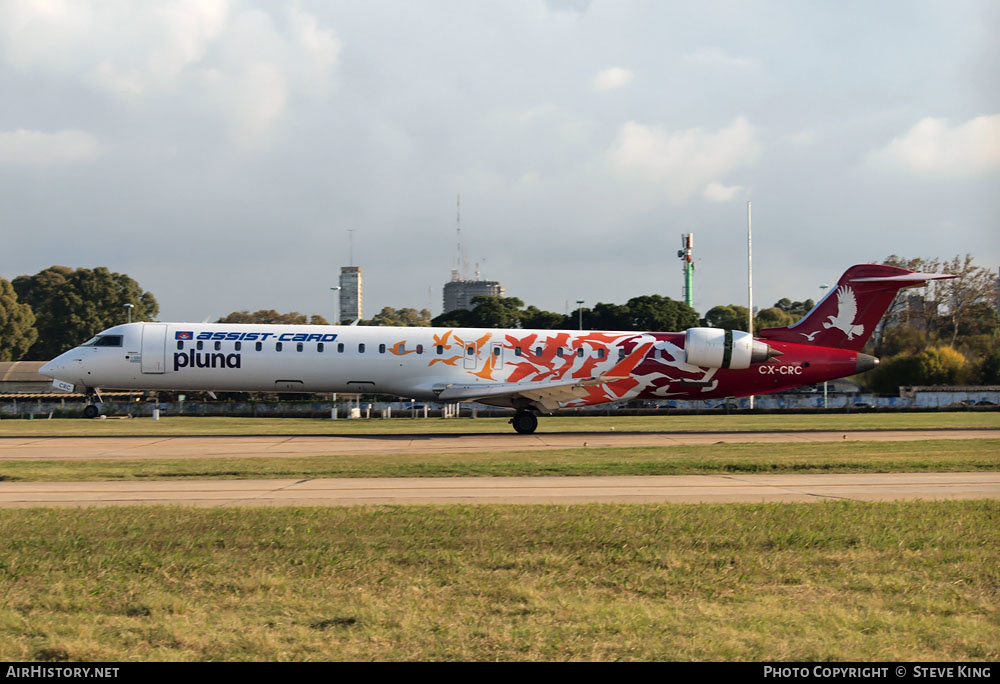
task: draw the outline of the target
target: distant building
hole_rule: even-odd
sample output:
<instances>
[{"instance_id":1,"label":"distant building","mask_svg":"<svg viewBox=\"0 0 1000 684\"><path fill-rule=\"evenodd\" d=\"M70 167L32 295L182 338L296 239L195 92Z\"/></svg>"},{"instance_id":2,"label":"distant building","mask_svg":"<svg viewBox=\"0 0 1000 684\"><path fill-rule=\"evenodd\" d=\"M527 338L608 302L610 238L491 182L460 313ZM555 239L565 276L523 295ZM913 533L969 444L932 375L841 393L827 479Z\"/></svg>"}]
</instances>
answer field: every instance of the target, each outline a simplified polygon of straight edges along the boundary
<instances>
[{"instance_id":1,"label":"distant building","mask_svg":"<svg viewBox=\"0 0 1000 684\"><path fill-rule=\"evenodd\" d=\"M362 301L362 275L361 268L356 266L341 267L340 282L341 287L339 301L340 307L339 322L346 323L363 318Z\"/></svg>"},{"instance_id":2,"label":"distant building","mask_svg":"<svg viewBox=\"0 0 1000 684\"><path fill-rule=\"evenodd\" d=\"M928 320L937 314L937 302L925 299L924 295L916 294L907 294L905 301L906 308L903 313L904 323L921 330L928 330Z\"/></svg>"},{"instance_id":3,"label":"distant building","mask_svg":"<svg viewBox=\"0 0 1000 684\"><path fill-rule=\"evenodd\" d=\"M472 299L480 295L505 297L505 288L497 281L473 280L462 280L458 278L457 272L453 272L452 280L444 285L443 294L444 313L461 309L466 310L472 310L474 306Z\"/></svg>"}]
</instances>

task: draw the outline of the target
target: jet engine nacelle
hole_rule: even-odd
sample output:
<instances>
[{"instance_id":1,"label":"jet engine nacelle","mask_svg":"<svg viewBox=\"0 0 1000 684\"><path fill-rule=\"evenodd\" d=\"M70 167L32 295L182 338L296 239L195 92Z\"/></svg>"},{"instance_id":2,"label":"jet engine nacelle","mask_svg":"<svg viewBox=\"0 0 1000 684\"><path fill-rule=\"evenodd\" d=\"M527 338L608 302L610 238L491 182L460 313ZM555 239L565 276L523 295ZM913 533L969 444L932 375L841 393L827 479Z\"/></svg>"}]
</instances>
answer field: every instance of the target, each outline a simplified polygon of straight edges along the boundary
<instances>
[{"instance_id":1,"label":"jet engine nacelle","mask_svg":"<svg viewBox=\"0 0 1000 684\"><path fill-rule=\"evenodd\" d=\"M782 355L765 343L754 340L752 335L746 332L713 328L691 328L685 332L685 359L688 364L710 368L747 369L751 364L766 362L770 357Z\"/></svg>"}]
</instances>

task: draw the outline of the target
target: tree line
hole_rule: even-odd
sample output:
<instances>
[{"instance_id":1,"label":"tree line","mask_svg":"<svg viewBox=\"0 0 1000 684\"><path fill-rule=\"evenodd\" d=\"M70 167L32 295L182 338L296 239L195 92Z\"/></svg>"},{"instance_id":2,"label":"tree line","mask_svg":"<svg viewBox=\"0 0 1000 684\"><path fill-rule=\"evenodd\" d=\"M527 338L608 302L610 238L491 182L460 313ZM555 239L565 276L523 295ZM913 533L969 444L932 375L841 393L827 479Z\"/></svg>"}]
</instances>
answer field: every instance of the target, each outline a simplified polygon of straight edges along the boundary
<instances>
[{"instance_id":1,"label":"tree line","mask_svg":"<svg viewBox=\"0 0 1000 684\"><path fill-rule=\"evenodd\" d=\"M871 338L868 351L882 360L878 369L859 377L862 382L875 392L893 393L901 386L926 385L1000 385L1000 285L994 272L974 264L973 255L966 254L949 260L899 257L891 254L883 263L921 272L942 272L957 275L954 279L931 282L927 287L900 291Z\"/></svg>"},{"instance_id":2,"label":"tree line","mask_svg":"<svg viewBox=\"0 0 1000 684\"><path fill-rule=\"evenodd\" d=\"M137 282L125 274L115 273L104 267L74 269L56 265L30 276L24 274L9 281L0 278L0 361L26 360L48 360L90 338L99 331L125 322L128 315L126 304L132 304L132 320L153 320L159 312L159 306L151 293L142 290Z\"/></svg>"},{"instance_id":3,"label":"tree line","mask_svg":"<svg viewBox=\"0 0 1000 684\"><path fill-rule=\"evenodd\" d=\"M872 336L865 351L883 359L879 368L858 378L873 391L890 393L905 385L1000 384L1000 322L997 282L991 270L975 265L972 255L947 260L888 256L883 263L922 272L945 272L957 275L956 279L933 282L922 288L901 290ZM154 297L129 276L101 267L90 269L53 266L33 275L0 281L0 361L50 359L105 329L126 321L126 304L132 304L132 321L154 320L160 310ZM687 304L659 295L642 295L623 304L601 303L564 314L542 310L516 297L478 296L471 311L456 310L433 317L427 309L385 307L372 318L358 322L363 325L554 329L620 330L651 331L680 331L697 325L742 330L747 328L748 308L734 304L714 306L702 317ZM814 307L814 300L795 301L783 298L754 315L754 330L793 325ZM323 316L262 310L233 312L217 320L221 323L292 324L328 325Z\"/></svg>"}]
</instances>

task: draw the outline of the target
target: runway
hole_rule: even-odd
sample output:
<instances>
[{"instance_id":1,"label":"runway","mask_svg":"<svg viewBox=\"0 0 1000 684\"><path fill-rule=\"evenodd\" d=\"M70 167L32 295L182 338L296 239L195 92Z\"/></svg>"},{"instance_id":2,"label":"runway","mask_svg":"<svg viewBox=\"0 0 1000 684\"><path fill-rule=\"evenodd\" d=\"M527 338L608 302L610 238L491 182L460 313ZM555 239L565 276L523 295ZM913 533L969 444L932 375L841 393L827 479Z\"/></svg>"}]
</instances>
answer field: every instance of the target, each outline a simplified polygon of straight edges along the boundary
<instances>
[{"instance_id":1,"label":"runway","mask_svg":"<svg viewBox=\"0 0 1000 684\"><path fill-rule=\"evenodd\" d=\"M139 482L3 483L0 487L0 507L65 507L169 504L202 507L261 506L341 506L387 504L516 504L809 502L836 500L875 501L910 499L1000 499L1000 472L981 473L724 475L606 477L456 478L346 478L331 479L143 481Z\"/></svg>"},{"instance_id":2,"label":"runway","mask_svg":"<svg viewBox=\"0 0 1000 684\"><path fill-rule=\"evenodd\" d=\"M566 433L429 435L425 434L395 435L267 436L127 437L0 437L0 460L117 460L317 456L321 455L455 453L595 448L651 447L736 443L794 443L809 444L850 441L891 441L981 439L1000 439L1000 429L974 429L970 430L934 430L822 431L661 433L637 432Z\"/></svg>"}]
</instances>

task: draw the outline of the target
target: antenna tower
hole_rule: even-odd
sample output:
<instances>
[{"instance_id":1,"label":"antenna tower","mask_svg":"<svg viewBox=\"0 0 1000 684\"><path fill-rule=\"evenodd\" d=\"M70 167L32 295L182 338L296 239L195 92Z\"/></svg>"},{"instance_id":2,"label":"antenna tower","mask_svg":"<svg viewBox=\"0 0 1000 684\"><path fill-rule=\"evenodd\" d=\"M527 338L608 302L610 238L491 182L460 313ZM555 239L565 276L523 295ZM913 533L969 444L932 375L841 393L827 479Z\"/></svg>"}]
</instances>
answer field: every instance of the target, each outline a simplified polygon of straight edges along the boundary
<instances>
[{"instance_id":1,"label":"antenna tower","mask_svg":"<svg viewBox=\"0 0 1000 684\"><path fill-rule=\"evenodd\" d=\"M693 234L682 234L682 249L678 251L677 256L682 260L682 264L684 276L684 289L683 287L684 300L688 307L693 307L693 277L694 265L692 252L693 242Z\"/></svg>"},{"instance_id":2,"label":"antenna tower","mask_svg":"<svg viewBox=\"0 0 1000 684\"><path fill-rule=\"evenodd\" d=\"M461 279L462 281L467 280L467 262L466 251L463 245L461 235L460 212L460 193L456 200L456 222L457 244L457 269L453 272L459 276L457 278L453 276L453 280Z\"/></svg>"}]
</instances>

